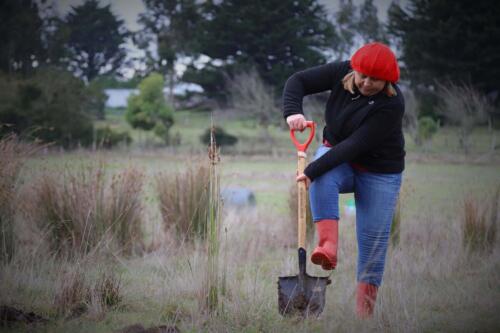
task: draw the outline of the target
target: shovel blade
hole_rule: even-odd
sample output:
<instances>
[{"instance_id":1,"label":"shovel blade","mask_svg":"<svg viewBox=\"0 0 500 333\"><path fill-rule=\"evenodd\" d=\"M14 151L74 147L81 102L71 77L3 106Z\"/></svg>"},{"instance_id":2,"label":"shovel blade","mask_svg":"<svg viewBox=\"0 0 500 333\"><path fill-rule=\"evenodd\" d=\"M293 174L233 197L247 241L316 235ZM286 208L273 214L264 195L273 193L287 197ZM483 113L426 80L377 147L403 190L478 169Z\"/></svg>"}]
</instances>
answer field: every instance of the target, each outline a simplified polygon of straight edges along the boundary
<instances>
[{"instance_id":1,"label":"shovel blade","mask_svg":"<svg viewBox=\"0 0 500 333\"><path fill-rule=\"evenodd\" d=\"M300 315L305 317L310 316L319 316L323 310L325 303L326 286L332 282L328 277L315 277L305 274L303 275L279 277L278 286L278 295L279 313L285 316Z\"/></svg>"}]
</instances>

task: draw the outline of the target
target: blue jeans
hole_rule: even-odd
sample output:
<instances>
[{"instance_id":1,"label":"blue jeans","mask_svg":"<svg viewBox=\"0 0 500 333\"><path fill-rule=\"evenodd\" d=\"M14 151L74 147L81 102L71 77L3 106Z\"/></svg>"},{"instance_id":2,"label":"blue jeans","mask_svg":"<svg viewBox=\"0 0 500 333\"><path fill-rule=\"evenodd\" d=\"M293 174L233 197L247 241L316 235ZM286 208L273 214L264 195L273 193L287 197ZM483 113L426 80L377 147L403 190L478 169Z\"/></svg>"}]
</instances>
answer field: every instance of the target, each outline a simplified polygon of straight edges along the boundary
<instances>
[{"instance_id":1,"label":"blue jeans","mask_svg":"<svg viewBox=\"0 0 500 333\"><path fill-rule=\"evenodd\" d=\"M339 219L339 193L354 193L356 210L356 228L358 247L357 280L379 286L381 285L392 220L402 180L402 173L395 173L389 174L358 171L352 168L348 163L344 163L315 179L310 186L310 203L314 222L325 219ZM324 146L320 146L315 154L314 159L318 158L330 150L331 148Z\"/></svg>"}]
</instances>

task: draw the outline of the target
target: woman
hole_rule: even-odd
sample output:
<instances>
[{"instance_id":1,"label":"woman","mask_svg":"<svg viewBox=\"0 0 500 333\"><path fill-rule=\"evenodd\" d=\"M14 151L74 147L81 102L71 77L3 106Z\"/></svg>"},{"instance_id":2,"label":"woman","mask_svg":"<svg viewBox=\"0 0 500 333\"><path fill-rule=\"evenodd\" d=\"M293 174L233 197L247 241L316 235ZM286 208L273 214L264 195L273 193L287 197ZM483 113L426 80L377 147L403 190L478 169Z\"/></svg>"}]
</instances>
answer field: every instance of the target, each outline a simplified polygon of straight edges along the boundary
<instances>
[{"instance_id":1,"label":"woman","mask_svg":"<svg viewBox=\"0 0 500 333\"><path fill-rule=\"evenodd\" d=\"M319 147L312 162L306 168L303 174L298 175L297 181L305 181L310 187L311 209L320 242L311 255L311 261L326 270L335 269L337 261L339 206L339 193L354 193L356 206L356 229L358 246L356 312L360 318L372 317L378 288L381 284L391 224L401 184L405 153L402 126L404 103L402 93L395 84L399 78L399 69L395 55L386 45L377 42L366 44L354 53L350 61L331 63L311 68L294 74L287 81L283 93L284 115L290 129L303 130L307 124L302 109L303 96L330 90L330 94L325 111L326 125L323 132L323 145Z\"/></svg>"}]
</instances>

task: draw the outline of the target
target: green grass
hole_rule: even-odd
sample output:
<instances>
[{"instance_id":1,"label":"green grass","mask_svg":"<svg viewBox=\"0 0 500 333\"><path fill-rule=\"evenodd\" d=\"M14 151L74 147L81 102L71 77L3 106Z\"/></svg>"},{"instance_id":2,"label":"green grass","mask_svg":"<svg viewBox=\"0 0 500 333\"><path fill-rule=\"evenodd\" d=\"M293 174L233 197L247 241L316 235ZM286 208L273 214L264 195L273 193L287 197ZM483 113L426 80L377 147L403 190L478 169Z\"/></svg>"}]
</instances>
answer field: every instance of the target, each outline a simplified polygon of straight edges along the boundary
<instances>
[{"instance_id":1,"label":"green grass","mask_svg":"<svg viewBox=\"0 0 500 333\"><path fill-rule=\"evenodd\" d=\"M265 147L266 143L262 141L262 130L251 115L236 115L229 113L232 111L218 111L213 114L215 124L224 128L231 134L238 136L240 140L234 151L250 150L250 146L260 145ZM177 110L174 115L175 122L171 129L171 135L180 134L182 146L204 148L198 139L209 126L212 114L210 112L194 110ZM459 145L458 134L456 128L450 127L441 127L425 148L417 146L409 136L405 135L406 147L408 152L449 153L462 153ZM153 134L132 128L125 120L124 116L125 110L107 108L106 113L106 120L96 122L96 126L109 126L114 129L124 131L129 131L136 143L149 140L157 143L161 142ZM471 152L476 153L487 153L490 148L492 136L486 127L478 127L471 133L472 141ZM291 147L288 131L284 127L270 126L270 132L275 141L274 146L281 150ZM496 147L500 146L500 130L495 129L497 140ZM316 130L321 133L322 127Z\"/></svg>"}]
</instances>

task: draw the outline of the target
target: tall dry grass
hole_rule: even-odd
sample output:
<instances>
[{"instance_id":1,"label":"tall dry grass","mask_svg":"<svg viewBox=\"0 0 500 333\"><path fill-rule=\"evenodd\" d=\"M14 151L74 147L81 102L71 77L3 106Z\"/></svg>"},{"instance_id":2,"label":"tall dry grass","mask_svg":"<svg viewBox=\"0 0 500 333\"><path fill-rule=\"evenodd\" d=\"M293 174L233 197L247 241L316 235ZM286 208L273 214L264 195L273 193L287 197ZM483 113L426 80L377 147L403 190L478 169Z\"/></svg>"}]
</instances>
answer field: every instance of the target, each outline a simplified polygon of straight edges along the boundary
<instances>
[{"instance_id":1,"label":"tall dry grass","mask_svg":"<svg viewBox=\"0 0 500 333\"><path fill-rule=\"evenodd\" d=\"M496 256L466 258L467 253L460 243L461 235L461 223L451 223L447 215L424 211L411 218L405 217L400 246L389 250L383 284L380 288L374 318L370 321L360 321L355 317L356 253L355 223L342 224L341 261L331 276L332 285L327 288L325 311L317 320L302 320L283 318L277 313L277 276L296 275L298 270L295 245L288 245L283 236L289 228L285 216L260 207L249 211L232 210L223 216L223 229L227 231L227 237L222 237L221 248L227 270L227 292L219 297L225 308L218 317L200 311L198 304L199 291L204 289L207 254L204 242L198 240L193 247L180 247L171 243L138 259L120 259L118 267L104 266L123 273L119 289L121 307L103 307L86 296L79 295L75 304L84 304L87 309L79 320L57 320L49 324L45 330L75 331L113 331L121 327L139 322L145 326L156 325L176 325L181 331L322 332L376 332L469 331L494 332L500 323L496 311L498 307L499 268ZM45 304L60 292L63 279L70 280L63 273L73 270L81 271L84 289L95 290L100 273L103 262L101 258L96 258L77 269L74 262L61 260L54 257L40 256L34 258L21 258L0 273L0 298L11 304L23 304L41 314L51 313L57 307L55 303ZM308 273L314 276L325 276L330 274L308 263ZM497 255L500 250L497 243L494 250Z\"/></svg>"},{"instance_id":2,"label":"tall dry grass","mask_svg":"<svg viewBox=\"0 0 500 333\"><path fill-rule=\"evenodd\" d=\"M494 113L494 107L485 95L480 92L470 85L464 84L456 84L451 81L446 83L438 83L437 96L442 103L439 107L439 112L447 118L449 122L459 126L459 142L460 146L467 155L471 148L471 134L473 130L477 125L488 122L491 133L491 118ZM494 142L494 136L492 138L492 142ZM492 137L495 134L492 131Z\"/></svg>"},{"instance_id":3,"label":"tall dry grass","mask_svg":"<svg viewBox=\"0 0 500 333\"><path fill-rule=\"evenodd\" d=\"M141 191L143 183L143 174L132 168L128 168L108 180L103 163L80 166L75 170L66 167L61 173L45 172L36 187L35 192L36 202L30 214L32 218L43 230L47 231L47 239L53 252L67 254L73 256L87 253L100 247L113 246L125 254L131 254L140 248L143 238L141 213L142 215Z\"/></svg>"},{"instance_id":4,"label":"tall dry grass","mask_svg":"<svg viewBox=\"0 0 500 333\"><path fill-rule=\"evenodd\" d=\"M113 176L110 186L109 196L107 200L109 205L106 208L108 221L111 223L111 230L121 249L128 255L141 250L144 246L142 225L143 205L141 199L141 192L143 184L144 175L134 168L128 168L123 171Z\"/></svg>"},{"instance_id":5,"label":"tall dry grass","mask_svg":"<svg viewBox=\"0 0 500 333\"><path fill-rule=\"evenodd\" d=\"M35 153L38 148L36 145L23 143L16 135L12 134L0 139L0 262L8 261L13 257L15 250L14 220L19 206L18 195L19 176L24 165L26 158Z\"/></svg>"},{"instance_id":6,"label":"tall dry grass","mask_svg":"<svg viewBox=\"0 0 500 333\"><path fill-rule=\"evenodd\" d=\"M174 231L178 239L190 242L197 238L205 238L207 230L206 227L209 214L209 196L210 172L209 161L200 160L186 167L185 171L175 174L159 174L156 179L156 190L158 194L163 227L166 232Z\"/></svg>"},{"instance_id":7,"label":"tall dry grass","mask_svg":"<svg viewBox=\"0 0 500 333\"><path fill-rule=\"evenodd\" d=\"M463 201L463 222L462 226L463 244L466 249L470 252L491 253L496 241L499 215L498 210L500 199L500 185L494 192L489 194L489 200L481 200L472 196L467 196Z\"/></svg>"},{"instance_id":8,"label":"tall dry grass","mask_svg":"<svg viewBox=\"0 0 500 333\"><path fill-rule=\"evenodd\" d=\"M221 281L221 273L219 270L220 257L219 259L220 249L220 233L222 206L222 202L220 192L220 175L218 165L220 161L219 151L215 139L215 129L212 123L210 138L210 144L208 154L210 162L209 171L208 209L207 224L207 236L206 240L207 246L207 266L205 286L206 300L206 309L211 313L218 314L219 310L221 290L225 290L225 286L221 286L220 283L225 280L224 276Z\"/></svg>"}]
</instances>

